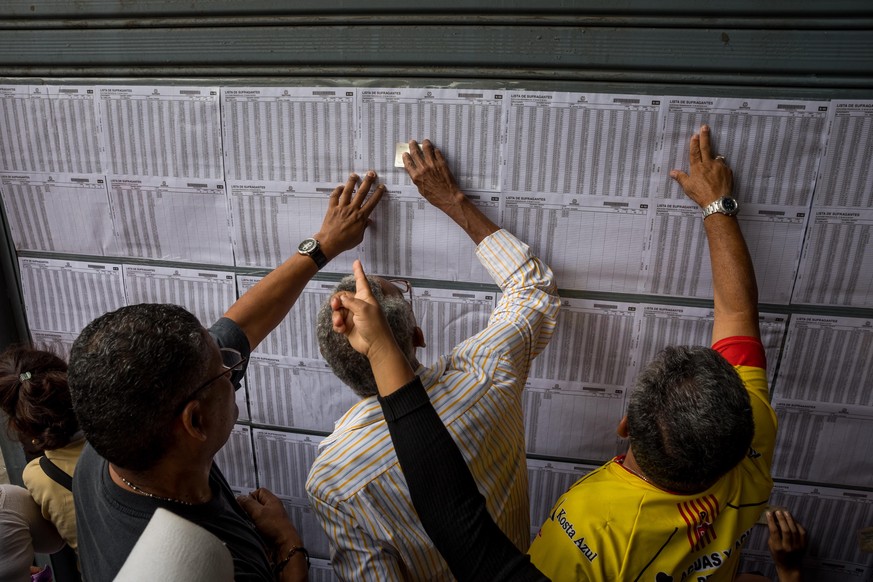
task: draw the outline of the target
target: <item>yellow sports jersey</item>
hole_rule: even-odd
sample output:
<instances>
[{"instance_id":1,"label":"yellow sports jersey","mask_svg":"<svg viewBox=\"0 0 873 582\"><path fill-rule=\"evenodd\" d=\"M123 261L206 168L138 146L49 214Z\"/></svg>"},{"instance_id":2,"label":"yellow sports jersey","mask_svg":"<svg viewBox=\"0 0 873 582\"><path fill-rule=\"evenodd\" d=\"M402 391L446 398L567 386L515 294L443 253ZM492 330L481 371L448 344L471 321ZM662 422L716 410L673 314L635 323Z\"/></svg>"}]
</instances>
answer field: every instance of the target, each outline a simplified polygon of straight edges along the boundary
<instances>
[{"instance_id":1,"label":"yellow sports jersey","mask_svg":"<svg viewBox=\"0 0 873 582\"><path fill-rule=\"evenodd\" d=\"M763 347L757 338L731 336L713 345L738 371L750 394L756 431L748 456L709 489L694 495L675 494L657 488L623 467L620 456L577 481L556 503L529 550L532 562L551 580L686 582L733 580L736 571L742 546L767 503L772 487L770 469L775 442L776 418L768 397Z\"/></svg>"}]
</instances>

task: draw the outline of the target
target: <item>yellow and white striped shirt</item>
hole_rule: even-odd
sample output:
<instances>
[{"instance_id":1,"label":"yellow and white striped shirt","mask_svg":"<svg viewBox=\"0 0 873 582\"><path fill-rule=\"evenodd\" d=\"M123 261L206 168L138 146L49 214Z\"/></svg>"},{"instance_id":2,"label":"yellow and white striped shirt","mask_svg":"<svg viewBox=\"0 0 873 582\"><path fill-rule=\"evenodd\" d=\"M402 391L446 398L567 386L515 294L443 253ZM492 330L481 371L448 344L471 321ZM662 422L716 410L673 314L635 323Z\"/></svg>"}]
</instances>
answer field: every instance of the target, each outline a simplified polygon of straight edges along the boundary
<instances>
[{"instance_id":1,"label":"yellow and white striped shirt","mask_svg":"<svg viewBox=\"0 0 873 582\"><path fill-rule=\"evenodd\" d=\"M484 330L462 342L433 366L417 370L438 413L461 450L496 522L520 550L527 550L530 537L524 430L521 396L532 359L544 349L553 333L560 304L552 271L531 253L528 246L503 229L481 241L476 255L504 292ZM352 407L337 423L334 433L323 440L306 484L310 500L330 540L334 570L342 580L453 580L449 569L425 533L414 510L378 401L370 396Z\"/></svg>"}]
</instances>

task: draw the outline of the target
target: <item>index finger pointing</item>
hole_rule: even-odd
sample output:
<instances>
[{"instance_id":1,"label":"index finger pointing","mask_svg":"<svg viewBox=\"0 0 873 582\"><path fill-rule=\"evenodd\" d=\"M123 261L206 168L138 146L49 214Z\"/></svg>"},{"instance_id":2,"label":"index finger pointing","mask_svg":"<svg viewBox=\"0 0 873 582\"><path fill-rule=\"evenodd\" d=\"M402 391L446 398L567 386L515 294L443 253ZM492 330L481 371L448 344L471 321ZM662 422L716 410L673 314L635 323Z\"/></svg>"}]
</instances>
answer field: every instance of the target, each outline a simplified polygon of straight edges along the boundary
<instances>
[{"instance_id":1,"label":"index finger pointing","mask_svg":"<svg viewBox=\"0 0 873 582\"><path fill-rule=\"evenodd\" d=\"M360 260L354 260L353 269L356 285L356 295L367 300L372 297L372 291L368 280L361 264Z\"/></svg>"}]
</instances>

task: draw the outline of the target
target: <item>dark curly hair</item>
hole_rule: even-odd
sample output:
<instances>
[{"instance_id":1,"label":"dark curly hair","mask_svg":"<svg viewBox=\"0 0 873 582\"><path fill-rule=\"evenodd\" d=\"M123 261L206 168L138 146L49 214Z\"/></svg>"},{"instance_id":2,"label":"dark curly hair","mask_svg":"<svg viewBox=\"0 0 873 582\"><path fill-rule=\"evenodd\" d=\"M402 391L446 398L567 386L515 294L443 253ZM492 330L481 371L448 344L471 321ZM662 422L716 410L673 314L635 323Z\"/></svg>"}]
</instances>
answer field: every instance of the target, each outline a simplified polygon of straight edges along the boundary
<instances>
[{"instance_id":1,"label":"dark curly hair","mask_svg":"<svg viewBox=\"0 0 873 582\"><path fill-rule=\"evenodd\" d=\"M53 353L21 345L8 347L0 356L0 407L8 417L7 430L28 447L39 452L61 448L69 444L79 427L73 408L67 380L67 365L65 361Z\"/></svg>"},{"instance_id":2,"label":"dark curly hair","mask_svg":"<svg viewBox=\"0 0 873 582\"><path fill-rule=\"evenodd\" d=\"M629 437L635 460L647 476L659 486L681 493L697 493L709 487L741 461L748 452L755 431L749 395L736 370L716 351L703 347L672 346L663 349L638 377L627 411Z\"/></svg>"},{"instance_id":3,"label":"dark curly hair","mask_svg":"<svg viewBox=\"0 0 873 582\"><path fill-rule=\"evenodd\" d=\"M178 415L175 411L189 398L193 388L203 377L209 362L208 334L195 316L178 305L140 304L125 307L100 316L87 325L73 344L70 355L69 382L75 410L85 436L95 451L112 464L128 470L141 471L152 468L169 450L173 441L172 425Z\"/></svg>"}]
</instances>

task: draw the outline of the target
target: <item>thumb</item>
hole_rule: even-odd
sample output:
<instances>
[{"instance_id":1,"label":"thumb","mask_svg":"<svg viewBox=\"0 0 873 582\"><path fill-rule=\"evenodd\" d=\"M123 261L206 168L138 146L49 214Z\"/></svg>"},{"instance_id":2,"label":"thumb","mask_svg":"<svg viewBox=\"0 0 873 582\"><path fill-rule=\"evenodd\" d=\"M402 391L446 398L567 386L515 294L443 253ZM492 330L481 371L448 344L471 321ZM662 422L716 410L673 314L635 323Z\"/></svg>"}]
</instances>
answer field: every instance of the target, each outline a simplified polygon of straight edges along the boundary
<instances>
[{"instance_id":1,"label":"thumb","mask_svg":"<svg viewBox=\"0 0 873 582\"><path fill-rule=\"evenodd\" d=\"M250 495L241 495L236 498L239 504L246 513L250 516L260 504Z\"/></svg>"}]
</instances>

